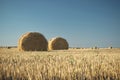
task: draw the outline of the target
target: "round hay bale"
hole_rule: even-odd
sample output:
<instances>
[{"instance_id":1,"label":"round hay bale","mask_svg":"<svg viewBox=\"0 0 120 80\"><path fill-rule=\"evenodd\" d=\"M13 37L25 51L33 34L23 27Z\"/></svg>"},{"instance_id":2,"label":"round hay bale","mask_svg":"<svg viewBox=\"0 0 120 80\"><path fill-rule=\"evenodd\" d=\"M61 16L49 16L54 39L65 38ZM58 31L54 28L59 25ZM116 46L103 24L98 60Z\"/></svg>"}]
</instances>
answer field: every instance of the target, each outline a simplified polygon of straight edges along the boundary
<instances>
[{"instance_id":1,"label":"round hay bale","mask_svg":"<svg viewBox=\"0 0 120 80\"><path fill-rule=\"evenodd\" d=\"M112 46L111 46L109 47L108 48L108 49L112 49Z\"/></svg>"},{"instance_id":2,"label":"round hay bale","mask_svg":"<svg viewBox=\"0 0 120 80\"><path fill-rule=\"evenodd\" d=\"M21 51L47 51L48 42L47 41L44 36L40 33L36 32L30 32L23 34L20 38L18 44L18 49Z\"/></svg>"},{"instance_id":3,"label":"round hay bale","mask_svg":"<svg viewBox=\"0 0 120 80\"><path fill-rule=\"evenodd\" d=\"M69 47L68 42L64 39L60 37L55 37L57 38L53 38L49 41L48 45L48 49L51 50L59 50L68 49Z\"/></svg>"},{"instance_id":4,"label":"round hay bale","mask_svg":"<svg viewBox=\"0 0 120 80\"><path fill-rule=\"evenodd\" d=\"M93 49L98 49L98 47L96 46L94 47L91 48Z\"/></svg>"}]
</instances>

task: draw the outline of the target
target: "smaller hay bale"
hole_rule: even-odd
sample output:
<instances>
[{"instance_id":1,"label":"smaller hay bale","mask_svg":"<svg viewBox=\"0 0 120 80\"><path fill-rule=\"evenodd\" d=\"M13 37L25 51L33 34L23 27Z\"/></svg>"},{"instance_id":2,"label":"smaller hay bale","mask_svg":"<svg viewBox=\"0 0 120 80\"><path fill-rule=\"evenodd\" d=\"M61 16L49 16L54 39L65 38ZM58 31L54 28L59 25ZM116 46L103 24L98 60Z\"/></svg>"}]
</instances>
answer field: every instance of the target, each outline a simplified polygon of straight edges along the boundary
<instances>
[{"instance_id":1,"label":"smaller hay bale","mask_svg":"<svg viewBox=\"0 0 120 80\"><path fill-rule=\"evenodd\" d=\"M11 49L13 47L7 47L7 49Z\"/></svg>"},{"instance_id":2,"label":"smaller hay bale","mask_svg":"<svg viewBox=\"0 0 120 80\"><path fill-rule=\"evenodd\" d=\"M93 49L98 49L98 47L96 46L94 47L91 48Z\"/></svg>"},{"instance_id":3,"label":"smaller hay bale","mask_svg":"<svg viewBox=\"0 0 120 80\"><path fill-rule=\"evenodd\" d=\"M49 40L48 46L48 50L64 50L69 48L69 46L67 40L63 39L65 38L59 37L55 37L57 38L51 38L53 39Z\"/></svg>"},{"instance_id":4,"label":"smaller hay bale","mask_svg":"<svg viewBox=\"0 0 120 80\"><path fill-rule=\"evenodd\" d=\"M108 49L112 49L112 46L111 46L109 47L108 48Z\"/></svg>"},{"instance_id":5,"label":"smaller hay bale","mask_svg":"<svg viewBox=\"0 0 120 80\"><path fill-rule=\"evenodd\" d=\"M47 51L47 47L48 43L44 36L40 33L36 32L30 32L26 33L20 37L18 44L18 47L19 51Z\"/></svg>"}]
</instances>

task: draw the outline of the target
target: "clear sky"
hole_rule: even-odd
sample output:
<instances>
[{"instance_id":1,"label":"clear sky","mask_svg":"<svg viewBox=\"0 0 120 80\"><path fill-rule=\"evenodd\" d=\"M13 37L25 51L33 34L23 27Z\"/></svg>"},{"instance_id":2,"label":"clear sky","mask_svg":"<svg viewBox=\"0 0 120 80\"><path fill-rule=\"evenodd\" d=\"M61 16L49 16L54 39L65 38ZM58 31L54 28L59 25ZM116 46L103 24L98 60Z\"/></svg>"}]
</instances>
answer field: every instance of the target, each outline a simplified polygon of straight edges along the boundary
<instances>
[{"instance_id":1,"label":"clear sky","mask_svg":"<svg viewBox=\"0 0 120 80\"><path fill-rule=\"evenodd\" d=\"M120 47L120 0L0 0L0 46L16 46L19 38L21 35L27 32L39 32L43 34L46 38L48 40L53 37L60 36L66 39L69 43L70 47L91 47L95 46L102 47L106 47L111 46L116 47Z\"/></svg>"}]
</instances>

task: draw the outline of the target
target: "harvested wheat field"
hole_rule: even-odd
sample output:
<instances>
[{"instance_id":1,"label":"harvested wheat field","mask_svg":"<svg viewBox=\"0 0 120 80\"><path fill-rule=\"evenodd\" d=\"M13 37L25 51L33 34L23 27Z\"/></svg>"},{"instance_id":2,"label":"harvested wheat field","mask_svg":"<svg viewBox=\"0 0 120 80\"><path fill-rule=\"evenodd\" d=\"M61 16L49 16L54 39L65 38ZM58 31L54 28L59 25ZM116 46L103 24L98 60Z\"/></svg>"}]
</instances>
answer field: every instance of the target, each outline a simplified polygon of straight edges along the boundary
<instances>
[{"instance_id":1,"label":"harvested wheat field","mask_svg":"<svg viewBox=\"0 0 120 80\"><path fill-rule=\"evenodd\" d=\"M45 51L37 51L31 52L33 51L25 52L16 51L18 50L15 48L9 48L11 49L4 48L0 48L0 80L120 80L120 49L118 48L107 49L103 48L99 49L75 49L63 50Z\"/></svg>"}]
</instances>

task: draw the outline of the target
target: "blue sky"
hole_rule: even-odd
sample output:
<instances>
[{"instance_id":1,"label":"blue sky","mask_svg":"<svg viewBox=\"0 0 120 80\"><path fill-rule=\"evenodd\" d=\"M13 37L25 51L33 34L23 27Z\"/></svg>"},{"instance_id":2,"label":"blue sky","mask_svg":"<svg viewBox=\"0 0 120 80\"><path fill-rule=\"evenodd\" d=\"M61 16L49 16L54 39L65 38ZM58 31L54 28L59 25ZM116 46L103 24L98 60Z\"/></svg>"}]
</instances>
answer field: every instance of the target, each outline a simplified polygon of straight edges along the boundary
<instances>
[{"instance_id":1,"label":"blue sky","mask_svg":"<svg viewBox=\"0 0 120 80\"><path fill-rule=\"evenodd\" d=\"M21 35L27 32L39 32L43 34L46 38L48 40L54 37L59 36L63 37L64 38L69 42L70 47L94 47L92 46L105 47L111 46L116 47L120 47L120 0L0 0L0 46L12 46L17 45L18 40Z\"/></svg>"}]
</instances>

